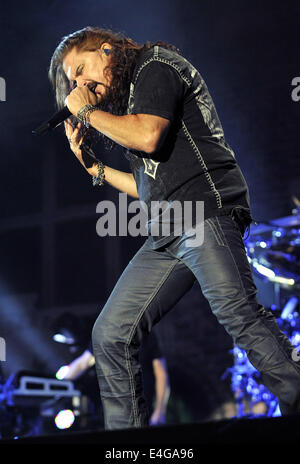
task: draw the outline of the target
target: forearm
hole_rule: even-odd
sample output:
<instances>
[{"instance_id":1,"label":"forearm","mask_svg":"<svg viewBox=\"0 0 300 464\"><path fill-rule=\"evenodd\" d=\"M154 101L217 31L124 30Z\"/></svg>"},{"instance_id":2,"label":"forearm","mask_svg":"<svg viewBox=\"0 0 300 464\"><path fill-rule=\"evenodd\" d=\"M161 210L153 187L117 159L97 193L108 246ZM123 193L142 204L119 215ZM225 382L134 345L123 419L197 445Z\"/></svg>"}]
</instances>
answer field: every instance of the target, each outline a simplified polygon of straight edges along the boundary
<instances>
[{"instance_id":1,"label":"forearm","mask_svg":"<svg viewBox=\"0 0 300 464\"><path fill-rule=\"evenodd\" d=\"M159 128L151 117L146 118L137 114L117 116L100 110L98 110L91 113L90 118L90 123L95 129L125 148L140 151L147 153L151 153L156 150L159 137Z\"/></svg>"},{"instance_id":2,"label":"forearm","mask_svg":"<svg viewBox=\"0 0 300 464\"><path fill-rule=\"evenodd\" d=\"M163 361L158 359L154 361L155 383L155 392L156 396L155 401L155 412L165 413L166 406L168 401L170 391L169 384L168 375Z\"/></svg>"},{"instance_id":3,"label":"forearm","mask_svg":"<svg viewBox=\"0 0 300 464\"><path fill-rule=\"evenodd\" d=\"M123 172L112 168L108 166L104 166L104 174L105 180L108 184L117 189L125 193L126 193L130 196L135 198L139 198L136 183L132 173ZM92 168L88 169L88 171L91 175L96 176L97 174L97 164L94 164Z\"/></svg>"},{"instance_id":4,"label":"forearm","mask_svg":"<svg viewBox=\"0 0 300 464\"><path fill-rule=\"evenodd\" d=\"M89 351L85 351L82 355L70 363L68 372L67 373L64 378L66 380L74 380L76 379L84 372L90 367L94 365L94 358L90 352Z\"/></svg>"},{"instance_id":5,"label":"forearm","mask_svg":"<svg viewBox=\"0 0 300 464\"><path fill-rule=\"evenodd\" d=\"M67 373L64 378L64 380L74 380L81 375L84 371L85 370L83 366L82 367L82 363L80 360L76 360L69 365L69 368Z\"/></svg>"},{"instance_id":6,"label":"forearm","mask_svg":"<svg viewBox=\"0 0 300 464\"><path fill-rule=\"evenodd\" d=\"M156 382L156 398L154 407L155 411L161 413L159 414L165 413L170 391L169 387L166 381L161 380Z\"/></svg>"},{"instance_id":7,"label":"forearm","mask_svg":"<svg viewBox=\"0 0 300 464\"><path fill-rule=\"evenodd\" d=\"M85 84L72 90L66 99L66 104L73 115L77 117L80 112L80 118L85 119L85 115L89 114L88 121L92 127L125 148L144 152L148 154L153 153L161 148L170 124L170 120L166 118L150 114L133 114L115 115L99 109L93 109L92 113L87 113L86 105L90 105L95 106L96 97Z\"/></svg>"}]
</instances>

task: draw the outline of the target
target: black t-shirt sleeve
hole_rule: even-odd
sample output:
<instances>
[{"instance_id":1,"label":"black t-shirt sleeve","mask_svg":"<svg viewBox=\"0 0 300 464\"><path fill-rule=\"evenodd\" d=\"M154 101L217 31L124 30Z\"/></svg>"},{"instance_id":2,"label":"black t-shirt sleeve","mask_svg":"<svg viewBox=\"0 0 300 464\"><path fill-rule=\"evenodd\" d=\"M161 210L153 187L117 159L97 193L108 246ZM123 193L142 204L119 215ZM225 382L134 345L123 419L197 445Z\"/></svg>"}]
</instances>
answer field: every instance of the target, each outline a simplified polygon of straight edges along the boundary
<instances>
[{"instance_id":1,"label":"black t-shirt sleeve","mask_svg":"<svg viewBox=\"0 0 300 464\"><path fill-rule=\"evenodd\" d=\"M144 337L143 341L142 342L140 354L140 358L141 362L145 365L150 363L152 367L152 362L154 359L158 359L163 357L163 356L158 339L153 330L151 333Z\"/></svg>"},{"instance_id":2,"label":"black t-shirt sleeve","mask_svg":"<svg viewBox=\"0 0 300 464\"><path fill-rule=\"evenodd\" d=\"M141 70L137 78L134 89L134 104L130 114L149 114L163 117L171 121L175 118L177 109L183 94L184 89L182 80L177 71L170 65L156 61L152 61Z\"/></svg>"}]
</instances>

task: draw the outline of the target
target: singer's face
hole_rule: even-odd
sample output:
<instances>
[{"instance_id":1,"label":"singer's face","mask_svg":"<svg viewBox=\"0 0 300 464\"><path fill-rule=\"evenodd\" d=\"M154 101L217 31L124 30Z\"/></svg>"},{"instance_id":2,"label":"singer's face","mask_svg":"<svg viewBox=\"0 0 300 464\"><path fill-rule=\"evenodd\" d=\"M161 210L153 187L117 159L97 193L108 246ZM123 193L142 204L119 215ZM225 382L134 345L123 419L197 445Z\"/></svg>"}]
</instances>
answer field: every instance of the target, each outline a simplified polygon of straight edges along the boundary
<instances>
[{"instance_id":1,"label":"singer's face","mask_svg":"<svg viewBox=\"0 0 300 464\"><path fill-rule=\"evenodd\" d=\"M111 56L104 54L103 49L109 49L111 48L110 44L102 44L101 48L100 48L95 51L78 51L75 47L69 52L68 52L63 61L63 68L67 77L74 87L81 87L87 85L95 94L99 103L102 96L106 93L107 87L109 87L111 79L109 73L104 75L104 70L109 64Z\"/></svg>"}]
</instances>

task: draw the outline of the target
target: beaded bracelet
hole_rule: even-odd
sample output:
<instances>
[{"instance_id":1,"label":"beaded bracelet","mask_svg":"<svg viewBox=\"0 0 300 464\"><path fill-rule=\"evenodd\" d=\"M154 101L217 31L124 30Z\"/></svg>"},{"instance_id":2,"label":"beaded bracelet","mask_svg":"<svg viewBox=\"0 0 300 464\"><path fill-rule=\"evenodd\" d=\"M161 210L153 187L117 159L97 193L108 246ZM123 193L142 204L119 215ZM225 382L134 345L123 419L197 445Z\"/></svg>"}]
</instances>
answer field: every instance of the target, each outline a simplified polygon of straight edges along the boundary
<instances>
[{"instance_id":1,"label":"beaded bracelet","mask_svg":"<svg viewBox=\"0 0 300 464\"><path fill-rule=\"evenodd\" d=\"M90 121L90 114L94 111L98 109L96 106L89 104L84 106L78 111L77 115L77 119L87 127L89 127Z\"/></svg>"},{"instance_id":2,"label":"beaded bracelet","mask_svg":"<svg viewBox=\"0 0 300 464\"><path fill-rule=\"evenodd\" d=\"M98 173L97 176L93 176L93 186L97 185L102 186L104 183L105 176L104 175L104 167L105 167L103 163L99 160L97 160Z\"/></svg>"}]
</instances>

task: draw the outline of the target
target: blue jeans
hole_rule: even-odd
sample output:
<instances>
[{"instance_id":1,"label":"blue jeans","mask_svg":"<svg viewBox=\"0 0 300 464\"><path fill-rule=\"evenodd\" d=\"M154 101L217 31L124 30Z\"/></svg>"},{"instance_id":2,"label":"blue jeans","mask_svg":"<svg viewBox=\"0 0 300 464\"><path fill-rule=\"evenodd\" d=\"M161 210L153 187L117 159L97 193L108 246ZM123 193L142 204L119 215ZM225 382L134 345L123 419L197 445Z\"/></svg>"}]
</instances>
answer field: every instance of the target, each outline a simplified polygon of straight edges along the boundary
<instances>
[{"instance_id":1,"label":"blue jeans","mask_svg":"<svg viewBox=\"0 0 300 464\"><path fill-rule=\"evenodd\" d=\"M204 243L199 246L186 246L187 234L177 237L169 244L157 250L151 249L148 238L131 260L121 276L94 325L92 336L96 368L103 408L106 429L112 429L148 426L149 416L144 398L138 354L143 334L150 332L152 328L180 299L192 286L196 278L213 312L218 320L232 337L235 344L246 351L250 361L261 374L263 382L278 399L282 414L288 413L300 389L300 365L293 361L291 354L293 348L288 339L279 329L273 315L258 302L256 289L246 254L241 229L232 215L208 218L204 222Z\"/></svg>"}]
</instances>

